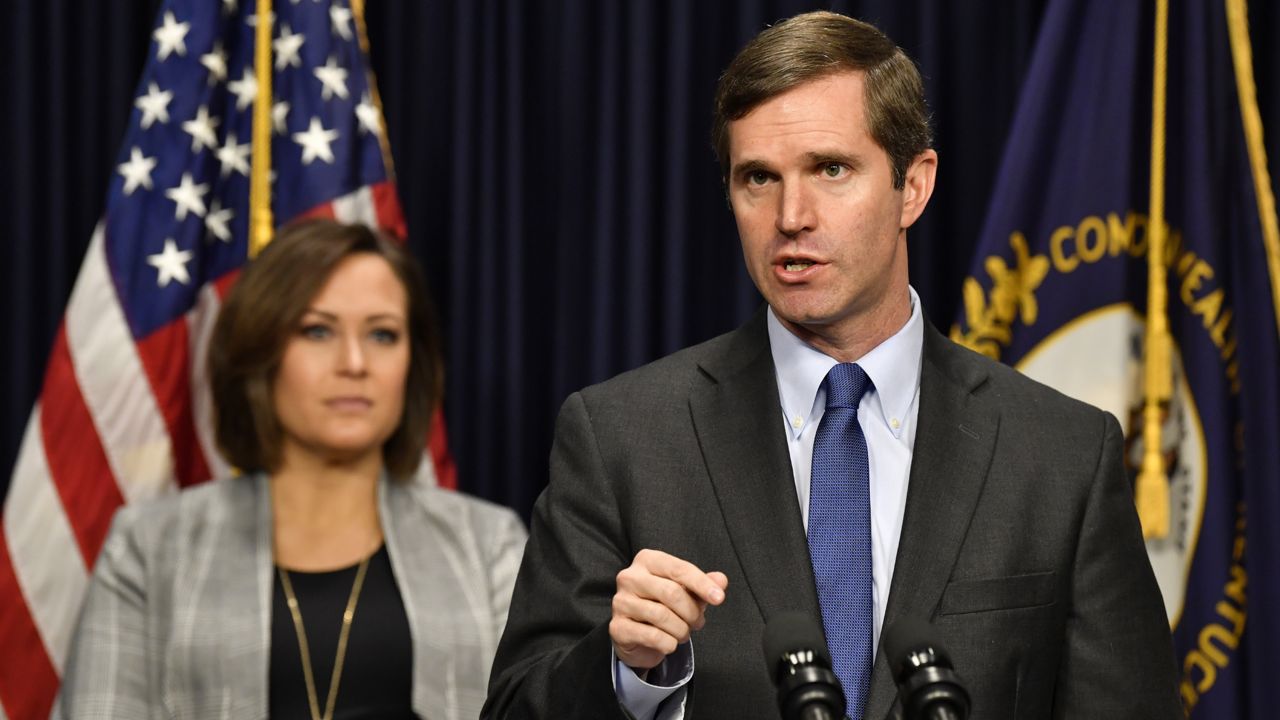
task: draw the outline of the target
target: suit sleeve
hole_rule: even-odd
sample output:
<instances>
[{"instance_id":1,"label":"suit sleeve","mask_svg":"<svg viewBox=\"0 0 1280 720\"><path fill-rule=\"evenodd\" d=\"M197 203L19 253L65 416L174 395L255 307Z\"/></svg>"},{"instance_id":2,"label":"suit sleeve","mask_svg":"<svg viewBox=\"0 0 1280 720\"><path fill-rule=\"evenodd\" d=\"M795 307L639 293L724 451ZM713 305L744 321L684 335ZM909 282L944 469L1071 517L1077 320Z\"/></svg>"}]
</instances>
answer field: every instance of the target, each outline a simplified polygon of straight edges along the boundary
<instances>
[{"instance_id":1,"label":"suit sleeve","mask_svg":"<svg viewBox=\"0 0 1280 720\"><path fill-rule=\"evenodd\" d=\"M55 707L55 717L76 718L144 719L150 717L152 663L148 657L149 649L145 558L133 528L131 508L119 511L98 559L73 639L64 673L59 700Z\"/></svg>"},{"instance_id":2,"label":"suit sleeve","mask_svg":"<svg viewBox=\"0 0 1280 720\"><path fill-rule=\"evenodd\" d=\"M1176 690L1176 668L1166 613L1145 548L1131 490L1122 466L1123 439L1117 421L1107 413L1101 455L1083 517L1071 581L1071 609L1066 623L1065 651L1059 669L1053 716L1059 719L1084 719L1105 717L1179 719L1184 717Z\"/></svg>"},{"instance_id":3,"label":"suit sleeve","mask_svg":"<svg viewBox=\"0 0 1280 720\"><path fill-rule=\"evenodd\" d=\"M488 699L482 717L506 720L553 718L558 720L627 718L613 691L609 623L616 574L631 562L631 553L615 496L583 396L577 392L566 400L557 422L550 464L550 483L535 505L527 548L517 578L505 631L499 645L490 679Z\"/></svg>"}]
</instances>

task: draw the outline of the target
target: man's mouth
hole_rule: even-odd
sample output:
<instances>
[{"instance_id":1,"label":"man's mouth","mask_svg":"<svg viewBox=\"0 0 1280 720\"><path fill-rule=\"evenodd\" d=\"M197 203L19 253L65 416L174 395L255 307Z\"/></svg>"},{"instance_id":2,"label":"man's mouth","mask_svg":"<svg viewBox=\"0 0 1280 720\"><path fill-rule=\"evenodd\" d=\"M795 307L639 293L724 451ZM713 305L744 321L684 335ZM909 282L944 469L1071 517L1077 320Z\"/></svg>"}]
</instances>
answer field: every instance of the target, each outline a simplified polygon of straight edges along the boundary
<instances>
[{"instance_id":1,"label":"man's mouth","mask_svg":"<svg viewBox=\"0 0 1280 720\"><path fill-rule=\"evenodd\" d=\"M802 271L814 265L813 261L799 260L789 261L784 263L784 270L791 272L797 272Z\"/></svg>"}]
</instances>

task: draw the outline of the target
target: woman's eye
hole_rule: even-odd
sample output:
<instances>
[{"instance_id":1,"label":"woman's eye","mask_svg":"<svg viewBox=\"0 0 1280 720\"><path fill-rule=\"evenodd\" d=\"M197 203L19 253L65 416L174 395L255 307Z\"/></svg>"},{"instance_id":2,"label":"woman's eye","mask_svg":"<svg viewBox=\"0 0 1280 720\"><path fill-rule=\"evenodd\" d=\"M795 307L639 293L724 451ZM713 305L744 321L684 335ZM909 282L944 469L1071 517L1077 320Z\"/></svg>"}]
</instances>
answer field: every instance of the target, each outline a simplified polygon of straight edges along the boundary
<instances>
[{"instance_id":1,"label":"woman's eye","mask_svg":"<svg viewBox=\"0 0 1280 720\"><path fill-rule=\"evenodd\" d=\"M371 334L374 340L383 344L394 344L400 339L400 332L389 329L374 329Z\"/></svg>"},{"instance_id":2,"label":"woman's eye","mask_svg":"<svg viewBox=\"0 0 1280 720\"><path fill-rule=\"evenodd\" d=\"M309 339L324 339L332 336L332 331L328 326L320 324L306 324L300 330L300 334Z\"/></svg>"}]
</instances>

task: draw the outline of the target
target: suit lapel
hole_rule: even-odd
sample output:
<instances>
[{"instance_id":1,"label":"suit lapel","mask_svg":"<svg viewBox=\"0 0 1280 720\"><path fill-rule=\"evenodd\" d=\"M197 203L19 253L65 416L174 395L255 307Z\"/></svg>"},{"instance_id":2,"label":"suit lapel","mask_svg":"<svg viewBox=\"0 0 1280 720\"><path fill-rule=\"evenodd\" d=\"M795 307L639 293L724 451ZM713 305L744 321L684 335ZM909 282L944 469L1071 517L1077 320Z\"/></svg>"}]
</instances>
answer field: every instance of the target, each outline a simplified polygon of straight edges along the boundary
<instances>
[{"instance_id":1,"label":"suit lapel","mask_svg":"<svg viewBox=\"0 0 1280 720\"><path fill-rule=\"evenodd\" d=\"M885 629L901 616L912 615L930 619L939 602L954 565L984 483L994 447L999 421L998 411L975 402L971 394L987 377L985 369L927 324L924 341L917 437L914 447L903 526L884 622ZM884 718L893 706L896 690L885 655L879 651L874 665L866 718Z\"/></svg>"},{"instance_id":2,"label":"suit lapel","mask_svg":"<svg viewBox=\"0 0 1280 720\"><path fill-rule=\"evenodd\" d=\"M691 393L690 407L696 434L719 506L747 584L766 622L778 611L799 610L821 617L785 440L775 374L767 336L764 311L732 336L723 351L699 364L709 381Z\"/></svg>"},{"instance_id":3,"label":"suit lapel","mask_svg":"<svg viewBox=\"0 0 1280 720\"><path fill-rule=\"evenodd\" d=\"M198 621L218 628L220 657L217 668L207 668L201 680L215 692L221 694L220 704L229 717L266 718L268 714L268 689L271 604L274 574L272 555L272 519L268 480L265 476L251 475L225 480L225 501L214 514L219 531L211 543L198 545L210 555L193 563L195 568L209 567L207 577L193 580L197 595L215 599L203 605L204 612Z\"/></svg>"},{"instance_id":4,"label":"suit lapel","mask_svg":"<svg viewBox=\"0 0 1280 720\"><path fill-rule=\"evenodd\" d=\"M384 537L409 624L412 638L414 675L411 704L417 713L429 712L444 718L457 718L460 712L455 690L451 685L466 659L458 649L467 644L461 636L470 629L456 615L453 609L461 608L467 612L485 606L487 598L459 597L459 591L465 595L471 586L459 580L475 568L458 567L454 556L436 535L433 525L421 512L425 505L415 496L413 486L394 483L384 476L379 483L379 508ZM431 672L421 672L419 668L432 668ZM489 642L487 646L493 649L497 642ZM422 612L422 608L431 608L433 612Z\"/></svg>"}]
</instances>

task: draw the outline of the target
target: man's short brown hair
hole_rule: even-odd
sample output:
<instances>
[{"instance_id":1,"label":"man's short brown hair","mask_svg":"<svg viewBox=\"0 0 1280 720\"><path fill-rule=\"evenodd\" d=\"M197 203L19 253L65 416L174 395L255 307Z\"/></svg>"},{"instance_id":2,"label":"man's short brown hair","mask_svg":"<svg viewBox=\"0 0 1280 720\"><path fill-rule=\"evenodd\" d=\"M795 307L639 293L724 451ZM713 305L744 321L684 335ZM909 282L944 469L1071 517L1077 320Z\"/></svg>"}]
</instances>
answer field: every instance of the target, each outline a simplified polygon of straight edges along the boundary
<instances>
[{"instance_id":1,"label":"man's short brown hair","mask_svg":"<svg viewBox=\"0 0 1280 720\"><path fill-rule=\"evenodd\" d=\"M281 461L283 432L273 401L273 386L287 342L295 336L304 313L340 262L353 254L368 253L385 259L405 289L407 301L407 321L410 356L401 421L382 448L388 475L399 480L412 476L420 462L431 417L443 385L434 313L419 266L397 243L363 225L346 225L328 220L310 220L287 227L245 269L223 303L209 346L208 362L214 412L215 434L219 448L231 464L245 471L276 471Z\"/></svg>"},{"instance_id":2,"label":"man's short brown hair","mask_svg":"<svg viewBox=\"0 0 1280 720\"><path fill-rule=\"evenodd\" d=\"M887 153L892 164L894 189L902 189L909 164L932 144L921 75L912 60L878 29L867 23L832 12L818 11L794 16L762 31L741 50L720 78L716 94L712 138L726 183L729 170L729 122L740 119L766 101L808 81L843 71L865 72L864 106L870 135Z\"/></svg>"}]
</instances>

